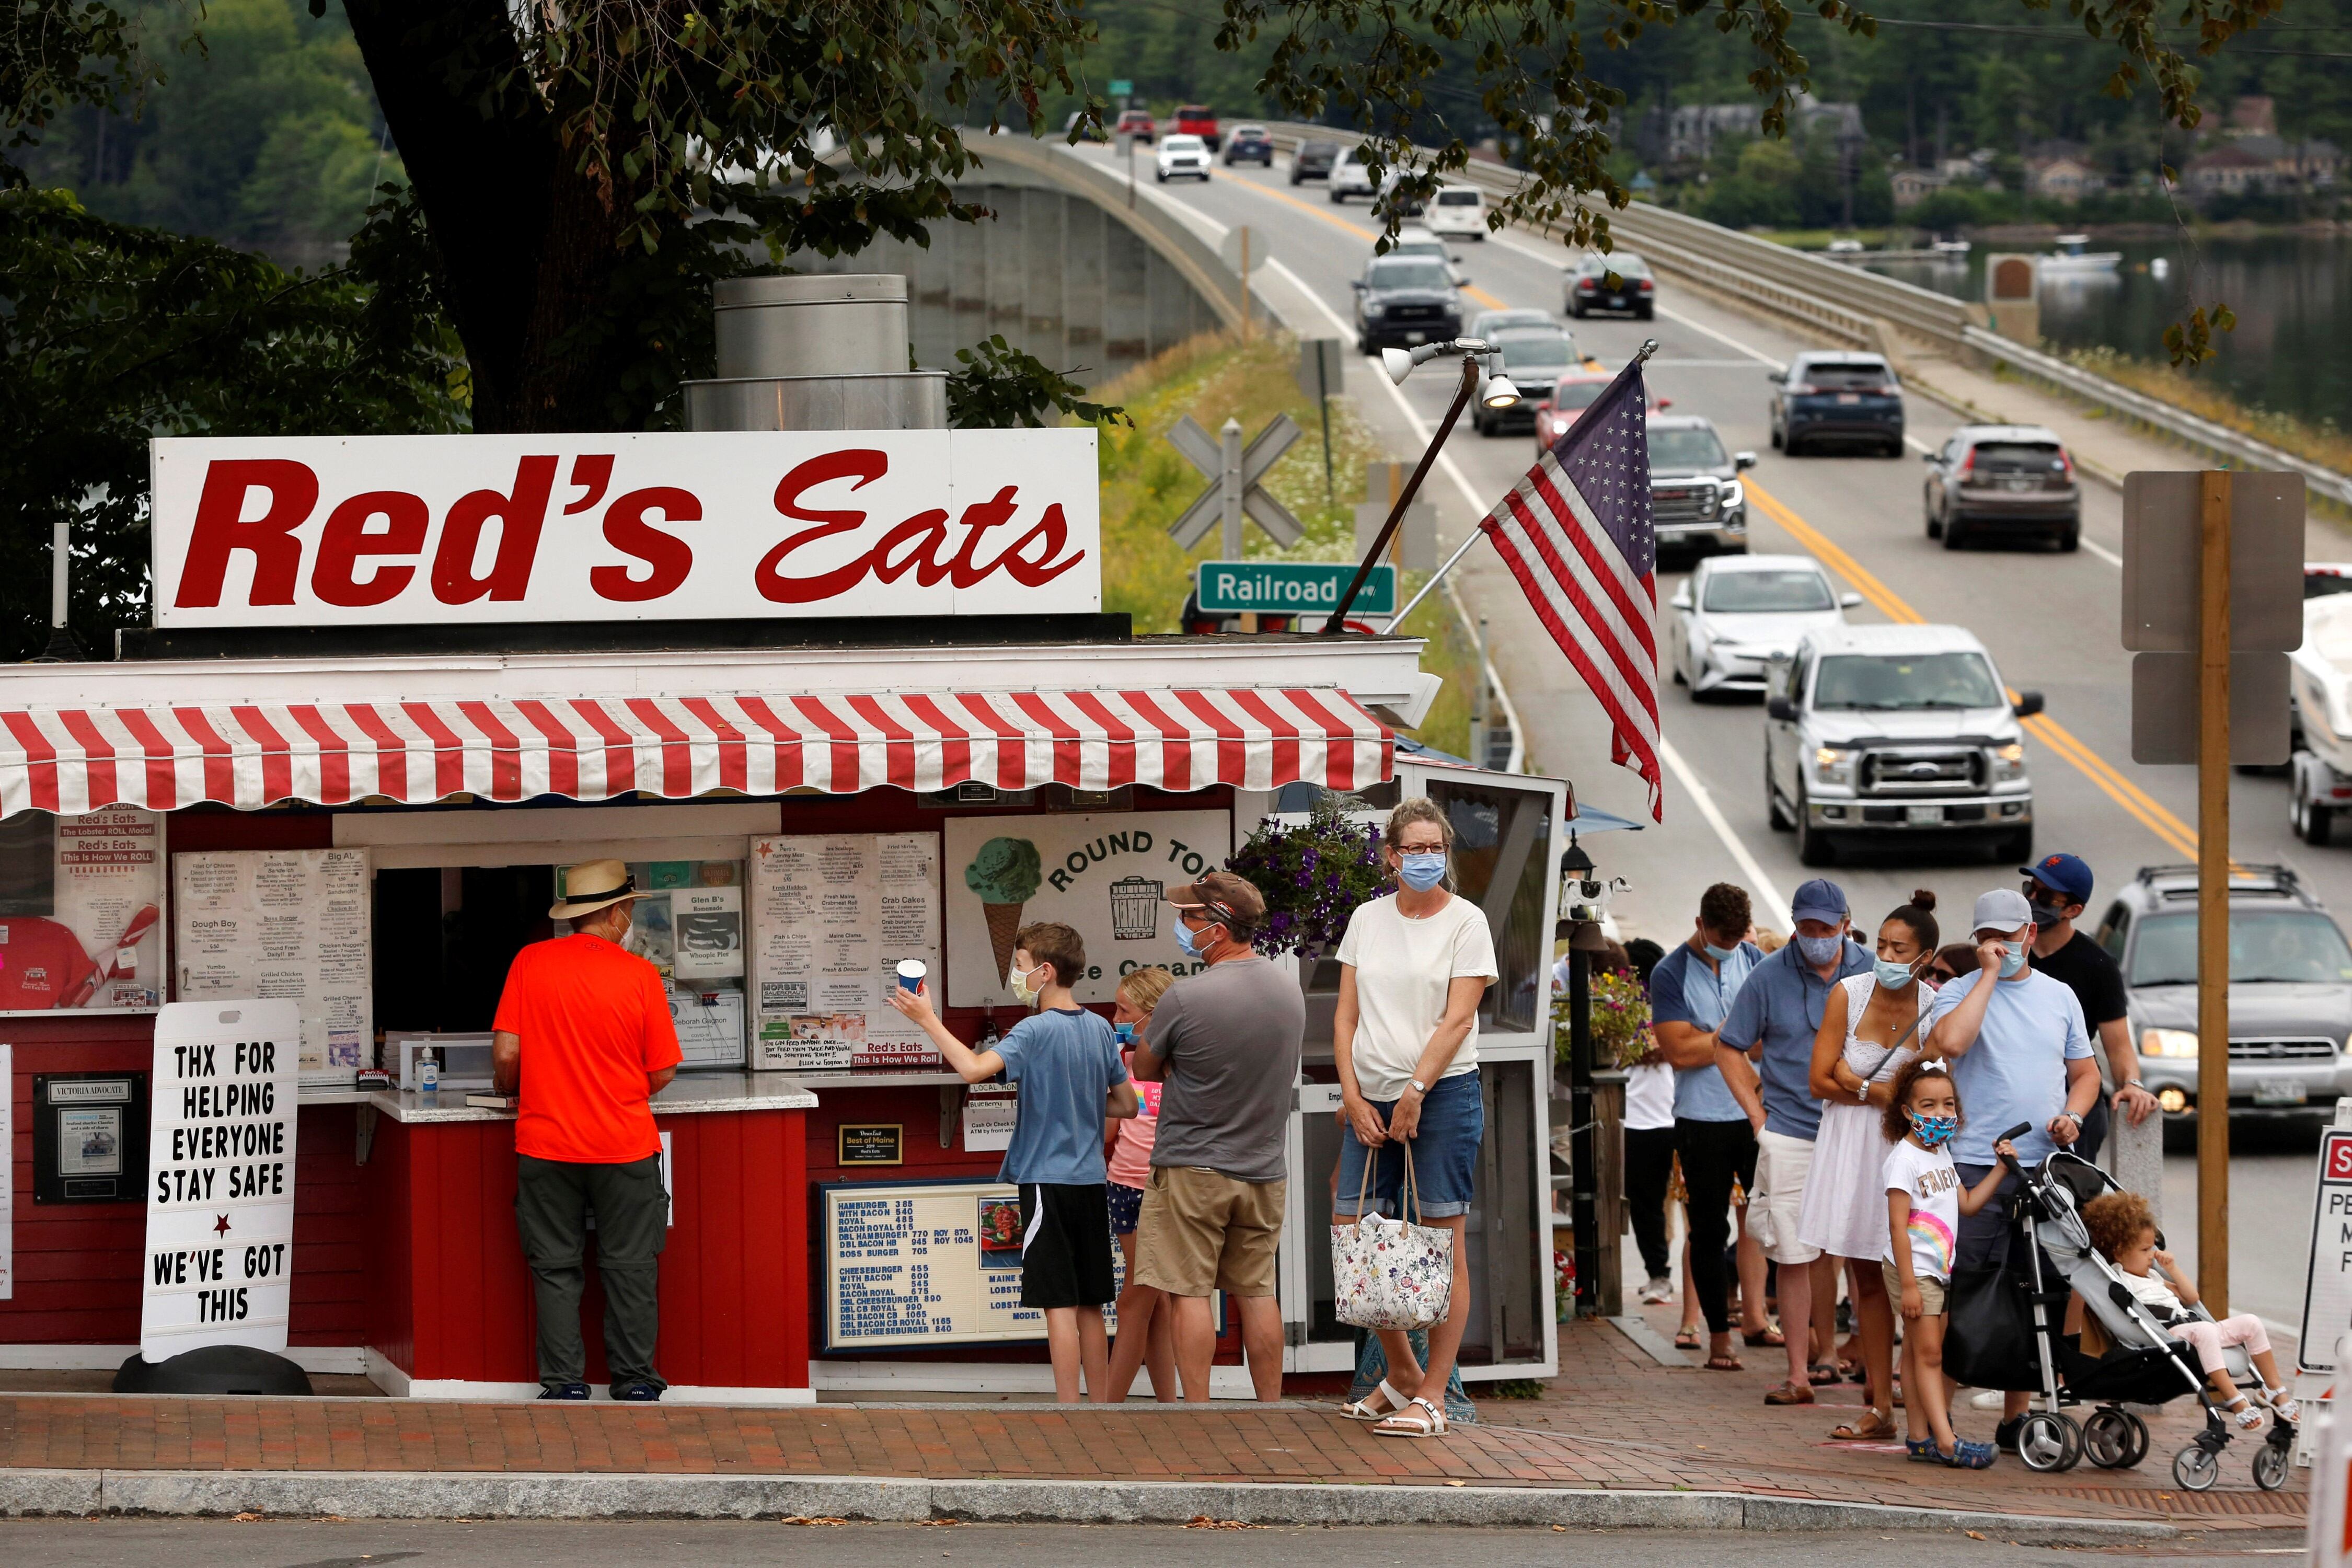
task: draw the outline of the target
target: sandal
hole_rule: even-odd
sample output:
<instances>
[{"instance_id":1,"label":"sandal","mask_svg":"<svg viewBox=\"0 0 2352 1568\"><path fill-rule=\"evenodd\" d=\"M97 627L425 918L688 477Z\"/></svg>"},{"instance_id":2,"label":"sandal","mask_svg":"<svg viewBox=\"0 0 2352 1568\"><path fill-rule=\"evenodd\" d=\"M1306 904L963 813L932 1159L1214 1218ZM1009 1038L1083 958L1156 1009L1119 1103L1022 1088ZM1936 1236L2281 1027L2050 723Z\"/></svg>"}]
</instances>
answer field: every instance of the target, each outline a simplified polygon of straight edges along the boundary
<instances>
[{"instance_id":1,"label":"sandal","mask_svg":"<svg viewBox=\"0 0 2352 1568\"><path fill-rule=\"evenodd\" d=\"M1940 1463L1944 1460L1931 1436L1927 1438L1913 1439L1906 1438L1906 1458L1911 1461Z\"/></svg>"},{"instance_id":2,"label":"sandal","mask_svg":"<svg viewBox=\"0 0 2352 1568\"><path fill-rule=\"evenodd\" d=\"M1830 1440L1843 1442L1874 1442L1888 1440L1896 1436L1896 1428L1889 1414L1872 1408L1865 1408L1865 1418L1841 1423L1830 1435Z\"/></svg>"},{"instance_id":3,"label":"sandal","mask_svg":"<svg viewBox=\"0 0 2352 1568\"><path fill-rule=\"evenodd\" d=\"M1717 1355L1711 1355L1704 1364L1706 1370L1727 1372L1744 1371L1744 1364L1737 1355L1727 1352Z\"/></svg>"},{"instance_id":4,"label":"sandal","mask_svg":"<svg viewBox=\"0 0 2352 1568\"><path fill-rule=\"evenodd\" d=\"M1843 1381L1843 1374L1837 1366L1829 1363L1818 1363L1809 1367L1807 1376L1809 1384L1815 1387L1833 1385Z\"/></svg>"},{"instance_id":5,"label":"sandal","mask_svg":"<svg viewBox=\"0 0 2352 1568\"><path fill-rule=\"evenodd\" d=\"M2300 1413L2299 1402L2293 1398L2285 1387L2272 1388L2266 1386L2262 1389L2262 1399L2280 1420L2292 1425L2297 1420Z\"/></svg>"},{"instance_id":6,"label":"sandal","mask_svg":"<svg viewBox=\"0 0 2352 1568\"><path fill-rule=\"evenodd\" d=\"M1764 1401L1765 1405L1778 1406L1813 1405L1816 1401L1811 1387L1784 1381L1766 1392Z\"/></svg>"},{"instance_id":7,"label":"sandal","mask_svg":"<svg viewBox=\"0 0 2352 1568\"><path fill-rule=\"evenodd\" d=\"M1363 1399L1342 1404L1339 1410L1344 1418L1360 1421L1377 1422L1399 1412L1406 1406L1407 1402L1384 1378L1373 1392ZM1383 1400L1385 1408L1375 1409L1371 1404L1374 1399Z\"/></svg>"},{"instance_id":8,"label":"sandal","mask_svg":"<svg viewBox=\"0 0 2352 1568\"><path fill-rule=\"evenodd\" d=\"M1780 1348L1786 1345L1785 1337L1780 1329L1768 1323L1768 1327L1759 1334L1748 1332L1743 1329L1740 1333L1744 1343L1750 1348Z\"/></svg>"},{"instance_id":9,"label":"sandal","mask_svg":"<svg viewBox=\"0 0 2352 1568\"><path fill-rule=\"evenodd\" d=\"M1867 1384L1867 1368L1858 1360L1841 1358L1835 1364L1839 1378L1845 1382L1860 1384Z\"/></svg>"},{"instance_id":10,"label":"sandal","mask_svg":"<svg viewBox=\"0 0 2352 1568\"><path fill-rule=\"evenodd\" d=\"M1686 1351L1696 1351L1702 1349L1701 1330L1695 1326L1690 1326L1678 1331L1673 1341L1675 1349Z\"/></svg>"},{"instance_id":11,"label":"sandal","mask_svg":"<svg viewBox=\"0 0 2352 1568\"><path fill-rule=\"evenodd\" d=\"M2253 1431L2263 1425L2263 1415L2252 1407L2247 1395L2242 1393L2222 1408L2230 1415L2233 1424L2242 1431Z\"/></svg>"},{"instance_id":12,"label":"sandal","mask_svg":"<svg viewBox=\"0 0 2352 1568\"><path fill-rule=\"evenodd\" d=\"M1373 1428L1376 1436L1428 1438L1447 1435L1448 1426L1444 1413L1439 1406L1422 1397L1415 1397L1402 1408L1380 1421Z\"/></svg>"},{"instance_id":13,"label":"sandal","mask_svg":"<svg viewBox=\"0 0 2352 1568\"><path fill-rule=\"evenodd\" d=\"M1993 1445L1957 1439L1955 1452L1947 1456L1938 1448L1933 1448L1935 1458L1948 1468L1981 1470L1991 1468L1996 1457Z\"/></svg>"}]
</instances>

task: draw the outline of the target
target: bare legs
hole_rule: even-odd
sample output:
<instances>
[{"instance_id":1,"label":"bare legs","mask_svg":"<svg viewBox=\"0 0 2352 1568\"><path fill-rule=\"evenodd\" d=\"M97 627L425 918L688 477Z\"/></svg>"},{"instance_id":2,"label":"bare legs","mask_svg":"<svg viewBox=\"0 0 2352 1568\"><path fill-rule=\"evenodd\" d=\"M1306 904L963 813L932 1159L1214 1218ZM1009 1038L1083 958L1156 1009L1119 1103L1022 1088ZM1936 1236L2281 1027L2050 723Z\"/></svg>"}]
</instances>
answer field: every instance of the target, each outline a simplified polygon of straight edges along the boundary
<instances>
[{"instance_id":1,"label":"bare legs","mask_svg":"<svg viewBox=\"0 0 2352 1568\"><path fill-rule=\"evenodd\" d=\"M1046 1308L1047 1336L1058 1403L1074 1404L1081 1401L1080 1376L1082 1369L1087 1387L1108 1388L1108 1337L1098 1308Z\"/></svg>"},{"instance_id":2,"label":"bare legs","mask_svg":"<svg viewBox=\"0 0 2352 1568\"><path fill-rule=\"evenodd\" d=\"M1281 1394L1283 1338L1279 1302L1274 1296L1232 1298L1240 1316L1245 1354L1255 1397L1265 1404L1279 1401ZM1174 1353L1185 1403L1206 1403L1210 1398L1210 1374L1216 1338L1210 1297L1168 1297L1174 1310Z\"/></svg>"},{"instance_id":3,"label":"bare legs","mask_svg":"<svg viewBox=\"0 0 2352 1568\"><path fill-rule=\"evenodd\" d=\"M1425 1394L1442 1409L1444 1390L1451 1378L1469 1313L1470 1293L1465 1232L1466 1215L1424 1217L1423 1223L1432 1227L1444 1227L1453 1233L1453 1279L1447 1316L1427 1330L1429 1359L1425 1366L1416 1361L1406 1331L1377 1330L1390 1370L1390 1385L1407 1400Z\"/></svg>"},{"instance_id":4,"label":"bare legs","mask_svg":"<svg viewBox=\"0 0 2352 1568\"><path fill-rule=\"evenodd\" d=\"M1118 1237L1125 1259L1127 1282L1118 1298L1116 1310L1119 1331L1113 1342L1108 1377L1101 1386L1090 1385L1090 1394L1098 1403L1119 1403L1128 1398L1139 1365L1150 1365L1155 1401L1168 1403L1179 1402L1174 1345L1173 1312L1164 1308L1165 1292L1135 1282L1137 1242L1134 1232Z\"/></svg>"},{"instance_id":5,"label":"bare legs","mask_svg":"<svg viewBox=\"0 0 2352 1568\"><path fill-rule=\"evenodd\" d=\"M1884 1277L1875 1259L1856 1259L1848 1272L1855 1321L1866 1377L1866 1396L1872 1408L1891 1415L1893 1408L1893 1326L1891 1304L1885 1290Z\"/></svg>"}]
</instances>

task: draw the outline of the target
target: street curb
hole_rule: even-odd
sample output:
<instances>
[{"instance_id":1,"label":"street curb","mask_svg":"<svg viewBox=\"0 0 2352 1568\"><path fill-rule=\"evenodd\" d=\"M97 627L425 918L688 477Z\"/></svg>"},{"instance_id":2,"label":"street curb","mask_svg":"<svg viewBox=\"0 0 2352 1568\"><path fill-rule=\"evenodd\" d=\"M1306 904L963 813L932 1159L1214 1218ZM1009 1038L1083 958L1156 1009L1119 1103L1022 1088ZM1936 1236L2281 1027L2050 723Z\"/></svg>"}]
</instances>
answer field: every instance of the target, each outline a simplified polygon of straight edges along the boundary
<instances>
[{"instance_id":1,"label":"street curb","mask_svg":"<svg viewBox=\"0 0 2352 1568\"><path fill-rule=\"evenodd\" d=\"M1202 1516L1252 1523L1789 1531L1969 1531L2022 1544L2095 1546L2174 1539L2178 1528L2163 1521L1954 1511L1732 1493L1404 1485L978 1480L763 1476L0 1469L0 1516L75 1515L218 1516L234 1514L390 1519L836 1518L899 1522L948 1518L971 1522L1182 1523Z\"/></svg>"}]
</instances>

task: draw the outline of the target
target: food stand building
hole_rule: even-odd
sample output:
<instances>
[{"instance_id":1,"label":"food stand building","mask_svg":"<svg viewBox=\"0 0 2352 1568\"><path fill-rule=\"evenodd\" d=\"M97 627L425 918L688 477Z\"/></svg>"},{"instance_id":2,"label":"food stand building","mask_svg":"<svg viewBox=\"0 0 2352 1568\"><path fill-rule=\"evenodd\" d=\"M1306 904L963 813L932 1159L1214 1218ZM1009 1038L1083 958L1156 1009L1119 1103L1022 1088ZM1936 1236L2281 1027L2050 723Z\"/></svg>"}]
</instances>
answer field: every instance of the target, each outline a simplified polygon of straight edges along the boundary
<instances>
[{"instance_id":1,"label":"food stand building","mask_svg":"<svg viewBox=\"0 0 2352 1568\"><path fill-rule=\"evenodd\" d=\"M894 427L589 437L157 443L155 625L108 662L0 666L0 1058L15 1138L0 1208L0 1368L110 1368L140 1341L148 1070L161 1003L230 996L294 998L302 1020L289 1354L313 1372L362 1373L394 1396L525 1397L536 1393L529 1276L515 1235L510 1118L467 1107L507 961L542 937L567 865L620 858L646 890L631 940L668 980L688 1062L654 1107L673 1194L658 1363L677 1399L785 1403L902 1391L1049 1389L1040 1321L1018 1307L1017 1240L996 1234L1010 1100L961 1083L881 1000L899 959L926 963L951 1027L973 1040L1019 1016L1003 973L1016 923L1066 919L1086 935L1091 964L1079 1001L1107 1007L1120 973L1184 959L1158 895L1227 857L1260 820L1328 789L1376 809L1407 791L1439 799L1461 837L1463 891L1487 910L1505 971L1481 1021L1490 1130L1474 1217L1466 1376L1538 1375L1554 1369L1548 1199L1549 971L1563 784L1400 759L1390 726L1419 720L1433 690L1413 638L1135 637L1100 611L1092 433ZM1294 1371L1352 1366L1321 1243L1337 1144L1328 1035L1332 965L1304 964L1313 1037L1295 1117L1281 1289ZM415 1087L425 1047L443 1064L437 1100ZM395 1088L356 1088L355 1073L381 1064Z\"/></svg>"}]
</instances>

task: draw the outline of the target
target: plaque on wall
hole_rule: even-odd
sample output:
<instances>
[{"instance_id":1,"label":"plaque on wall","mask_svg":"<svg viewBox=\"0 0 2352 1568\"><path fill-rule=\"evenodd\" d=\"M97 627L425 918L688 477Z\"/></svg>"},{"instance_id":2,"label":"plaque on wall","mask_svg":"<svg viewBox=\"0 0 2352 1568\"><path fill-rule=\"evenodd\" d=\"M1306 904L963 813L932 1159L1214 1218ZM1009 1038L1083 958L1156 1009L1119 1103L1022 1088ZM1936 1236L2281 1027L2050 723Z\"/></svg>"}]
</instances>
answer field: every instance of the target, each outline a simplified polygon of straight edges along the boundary
<instances>
[{"instance_id":1,"label":"plaque on wall","mask_svg":"<svg viewBox=\"0 0 2352 1568\"><path fill-rule=\"evenodd\" d=\"M903 1124L844 1124L837 1127L836 1163L842 1166L896 1166L904 1163Z\"/></svg>"}]
</instances>

